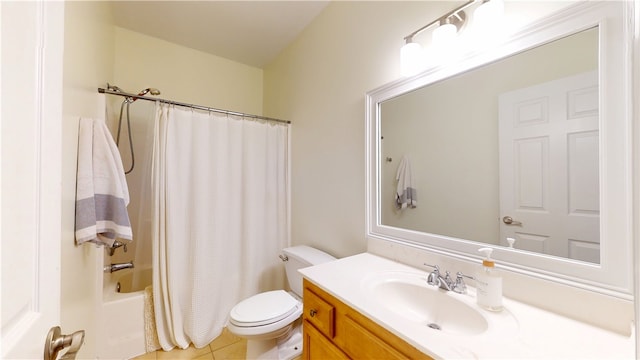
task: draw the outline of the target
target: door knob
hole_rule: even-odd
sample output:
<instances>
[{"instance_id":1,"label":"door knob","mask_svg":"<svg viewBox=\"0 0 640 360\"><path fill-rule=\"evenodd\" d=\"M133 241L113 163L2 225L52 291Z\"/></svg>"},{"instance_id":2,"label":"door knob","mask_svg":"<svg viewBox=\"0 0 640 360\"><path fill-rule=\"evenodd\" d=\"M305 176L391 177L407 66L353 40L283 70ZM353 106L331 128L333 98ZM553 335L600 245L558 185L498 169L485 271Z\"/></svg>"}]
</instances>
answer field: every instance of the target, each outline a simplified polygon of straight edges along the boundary
<instances>
[{"instance_id":1,"label":"door knob","mask_svg":"<svg viewBox=\"0 0 640 360\"><path fill-rule=\"evenodd\" d=\"M44 360L56 360L59 352L68 347L67 351L60 359L66 359L70 360L75 359L77 353L83 343L85 333L84 330L77 331L69 335L62 335L60 326L55 326L50 329L45 341L44 352Z\"/></svg>"},{"instance_id":2,"label":"door knob","mask_svg":"<svg viewBox=\"0 0 640 360\"><path fill-rule=\"evenodd\" d=\"M510 216L504 216L502 219L503 223L508 224L506 225L522 226L522 222L513 220L514 219Z\"/></svg>"}]
</instances>

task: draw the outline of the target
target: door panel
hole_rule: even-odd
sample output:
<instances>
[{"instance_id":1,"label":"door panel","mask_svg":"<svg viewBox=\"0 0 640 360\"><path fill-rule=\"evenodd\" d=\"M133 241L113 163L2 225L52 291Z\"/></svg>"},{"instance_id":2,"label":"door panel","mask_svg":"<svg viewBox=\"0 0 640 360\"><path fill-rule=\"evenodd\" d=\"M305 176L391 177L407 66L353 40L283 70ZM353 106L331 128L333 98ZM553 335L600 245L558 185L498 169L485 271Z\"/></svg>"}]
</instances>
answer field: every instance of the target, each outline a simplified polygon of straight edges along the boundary
<instances>
[{"instance_id":1,"label":"door panel","mask_svg":"<svg viewBox=\"0 0 640 360\"><path fill-rule=\"evenodd\" d=\"M516 209L525 210L547 211L545 204L548 197L547 191L548 185L548 138L542 137L514 141L515 145L515 154L514 163L515 169Z\"/></svg>"},{"instance_id":2,"label":"door panel","mask_svg":"<svg viewBox=\"0 0 640 360\"><path fill-rule=\"evenodd\" d=\"M30 2L0 2L2 34L1 79L2 110L1 147L0 154L2 159L1 182L2 215L1 219L2 271L1 293L2 297L2 358L42 358L45 339L50 328L59 323L61 211L61 164L62 62L64 19L64 4L59 2L34 1Z\"/></svg>"},{"instance_id":3,"label":"door panel","mask_svg":"<svg viewBox=\"0 0 640 360\"><path fill-rule=\"evenodd\" d=\"M598 81L596 72L590 72L502 94L499 100L500 176L500 212L501 244L507 245L506 237L516 238L516 248L580 260L599 263L599 170ZM501 220L507 215L515 221L510 225Z\"/></svg>"}]
</instances>

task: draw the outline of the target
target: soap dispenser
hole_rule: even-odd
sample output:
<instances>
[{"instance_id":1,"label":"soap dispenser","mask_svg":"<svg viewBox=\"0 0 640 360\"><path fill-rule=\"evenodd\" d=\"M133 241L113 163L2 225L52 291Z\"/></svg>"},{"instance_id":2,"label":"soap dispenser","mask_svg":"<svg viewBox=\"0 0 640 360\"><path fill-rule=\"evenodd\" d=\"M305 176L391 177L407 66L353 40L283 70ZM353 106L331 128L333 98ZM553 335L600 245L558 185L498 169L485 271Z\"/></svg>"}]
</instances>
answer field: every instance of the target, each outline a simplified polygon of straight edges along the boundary
<instances>
[{"instance_id":1,"label":"soap dispenser","mask_svg":"<svg viewBox=\"0 0 640 360\"><path fill-rule=\"evenodd\" d=\"M495 264L491 256L493 249L491 248L482 248L478 250L483 253L485 257L483 260L482 265L476 276L477 301L478 305L488 310L497 312L502 310L502 278L498 272L494 268Z\"/></svg>"}]
</instances>

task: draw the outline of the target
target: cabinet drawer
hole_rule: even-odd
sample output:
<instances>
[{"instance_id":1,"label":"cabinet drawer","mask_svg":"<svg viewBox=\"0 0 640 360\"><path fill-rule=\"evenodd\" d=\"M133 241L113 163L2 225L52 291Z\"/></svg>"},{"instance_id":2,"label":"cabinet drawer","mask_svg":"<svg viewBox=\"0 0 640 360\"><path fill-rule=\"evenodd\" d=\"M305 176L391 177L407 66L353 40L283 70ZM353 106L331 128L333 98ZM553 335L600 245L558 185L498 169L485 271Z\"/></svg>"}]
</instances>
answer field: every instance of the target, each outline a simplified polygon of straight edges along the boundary
<instances>
[{"instance_id":1,"label":"cabinet drawer","mask_svg":"<svg viewBox=\"0 0 640 360\"><path fill-rule=\"evenodd\" d=\"M335 335L335 307L324 300L312 291L305 287L303 296L304 300L304 305L303 309L304 313L304 319L315 326L318 330L330 339L332 339Z\"/></svg>"}]
</instances>

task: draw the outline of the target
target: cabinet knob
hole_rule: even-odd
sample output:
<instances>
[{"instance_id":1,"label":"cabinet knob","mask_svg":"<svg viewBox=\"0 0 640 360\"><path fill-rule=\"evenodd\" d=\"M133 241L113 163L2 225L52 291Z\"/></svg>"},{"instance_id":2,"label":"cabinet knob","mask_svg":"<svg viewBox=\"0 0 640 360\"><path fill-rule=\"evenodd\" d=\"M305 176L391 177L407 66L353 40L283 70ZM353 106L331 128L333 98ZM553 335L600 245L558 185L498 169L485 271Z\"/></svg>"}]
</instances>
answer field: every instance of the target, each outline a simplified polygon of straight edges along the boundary
<instances>
[{"instance_id":1,"label":"cabinet knob","mask_svg":"<svg viewBox=\"0 0 640 360\"><path fill-rule=\"evenodd\" d=\"M310 316L313 317L317 314L317 310L313 309L312 308L309 312Z\"/></svg>"}]
</instances>

